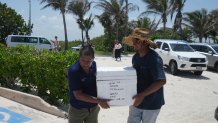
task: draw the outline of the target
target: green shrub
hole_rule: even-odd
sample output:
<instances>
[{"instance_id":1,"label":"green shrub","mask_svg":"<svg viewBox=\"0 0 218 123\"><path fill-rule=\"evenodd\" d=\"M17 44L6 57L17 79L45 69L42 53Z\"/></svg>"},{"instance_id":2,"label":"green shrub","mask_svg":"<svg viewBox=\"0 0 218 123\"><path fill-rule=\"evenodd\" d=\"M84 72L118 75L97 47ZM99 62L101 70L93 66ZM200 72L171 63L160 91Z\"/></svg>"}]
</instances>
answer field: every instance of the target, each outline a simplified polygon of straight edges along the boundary
<instances>
[{"instance_id":1,"label":"green shrub","mask_svg":"<svg viewBox=\"0 0 218 123\"><path fill-rule=\"evenodd\" d=\"M18 89L25 92L30 93L34 93L44 99L49 103L54 104L58 101L62 99L63 103L68 103L68 85L66 76L67 74L67 70L71 65L75 63L78 58L78 52L72 52L71 50L58 52L54 51L42 50L37 50L32 47L25 46L11 47L7 48L0 45L1 50L0 51L0 82L2 86L14 89Z\"/></svg>"}]
</instances>

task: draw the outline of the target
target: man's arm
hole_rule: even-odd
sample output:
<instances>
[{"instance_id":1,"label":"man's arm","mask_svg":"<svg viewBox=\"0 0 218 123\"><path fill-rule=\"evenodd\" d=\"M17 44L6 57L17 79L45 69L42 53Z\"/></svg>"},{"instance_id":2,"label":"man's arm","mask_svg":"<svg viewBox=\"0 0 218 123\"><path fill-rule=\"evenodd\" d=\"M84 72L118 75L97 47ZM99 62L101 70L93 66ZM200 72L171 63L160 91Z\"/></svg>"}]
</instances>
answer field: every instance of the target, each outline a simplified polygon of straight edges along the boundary
<instances>
[{"instance_id":1,"label":"man's arm","mask_svg":"<svg viewBox=\"0 0 218 123\"><path fill-rule=\"evenodd\" d=\"M73 93L76 99L79 100L86 102L94 103L98 103L101 107L105 109L109 108L109 106L107 102L109 100L96 99L98 98L94 97L88 95L84 93L80 90L75 90L77 91L73 91Z\"/></svg>"},{"instance_id":2,"label":"man's arm","mask_svg":"<svg viewBox=\"0 0 218 123\"><path fill-rule=\"evenodd\" d=\"M166 84L166 80L159 80L150 85L147 89L140 93L134 96L133 99L135 99L133 106L134 104L134 106L138 106L143 101L144 97L149 95L157 91L162 87L163 87L164 84Z\"/></svg>"}]
</instances>

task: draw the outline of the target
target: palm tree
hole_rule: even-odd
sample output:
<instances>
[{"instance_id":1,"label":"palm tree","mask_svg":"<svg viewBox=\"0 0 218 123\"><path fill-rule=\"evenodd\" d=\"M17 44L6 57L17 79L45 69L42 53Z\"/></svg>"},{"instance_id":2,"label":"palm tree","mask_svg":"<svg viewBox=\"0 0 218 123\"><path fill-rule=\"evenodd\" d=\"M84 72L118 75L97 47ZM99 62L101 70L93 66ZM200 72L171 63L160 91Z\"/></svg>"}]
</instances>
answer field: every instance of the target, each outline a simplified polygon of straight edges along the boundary
<instances>
[{"instance_id":1,"label":"palm tree","mask_svg":"<svg viewBox=\"0 0 218 123\"><path fill-rule=\"evenodd\" d=\"M124 36L128 35L127 34L127 30L128 18L128 2L129 4L128 0L122 0L121 0L121 4L122 3L125 1L125 6L126 10L125 15L125 24L124 29L125 27L124 32ZM128 51L127 50L127 45L124 44L124 52Z\"/></svg>"},{"instance_id":2,"label":"palm tree","mask_svg":"<svg viewBox=\"0 0 218 123\"><path fill-rule=\"evenodd\" d=\"M119 31L119 25L121 17L120 16L124 14L122 10L121 11L121 7L117 0L110 0L110 2L106 0L101 0L103 1L98 2L96 6L94 7L97 7L101 9L103 9L104 12L103 15L109 15L109 18L111 18L111 22L114 22L115 27L116 31L115 30L116 34L116 39L118 39Z\"/></svg>"},{"instance_id":3,"label":"palm tree","mask_svg":"<svg viewBox=\"0 0 218 123\"><path fill-rule=\"evenodd\" d=\"M115 30L116 28L116 39L120 38L119 37L119 30L121 26L122 26L125 21L124 18L125 20L126 11L133 11L137 9L137 6L136 6L131 3L128 3L125 7L124 5L121 1L115 0L109 0L111 1L106 0L103 0L99 1L95 7L103 10L103 13L99 16L106 17L110 18L111 22L115 22L113 23ZM126 8L127 5L127 10Z\"/></svg>"},{"instance_id":4,"label":"palm tree","mask_svg":"<svg viewBox=\"0 0 218 123\"><path fill-rule=\"evenodd\" d=\"M145 18L139 18L137 21L137 27L142 28L149 28L149 27L151 23L150 19L147 17L143 17Z\"/></svg>"},{"instance_id":5,"label":"palm tree","mask_svg":"<svg viewBox=\"0 0 218 123\"><path fill-rule=\"evenodd\" d=\"M161 16L160 20L162 20L163 26L165 31L167 21L167 17L169 14L171 10L170 7L171 9L170 5L169 0L143 0L143 2L147 4L147 10L143 12L142 12L140 16L146 15L149 14L156 14Z\"/></svg>"},{"instance_id":6,"label":"palm tree","mask_svg":"<svg viewBox=\"0 0 218 123\"><path fill-rule=\"evenodd\" d=\"M125 1L125 7L126 11L125 12L125 28L127 28L128 20L128 2L129 4L128 0L120 0L122 1L120 1L122 5L124 2ZM126 34L126 30L124 30L125 32L125 36Z\"/></svg>"},{"instance_id":7,"label":"palm tree","mask_svg":"<svg viewBox=\"0 0 218 123\"><path fill-rule=\"evenodd\" d=\"M195 35L198 37L200 42L202 42L203 37L207 36L207 35L210 31L214 29L215 22L212 21L206 9L200 9L202 10L193 11L195 12L185 13L185 17L182 19L186 22L185 23L181 23L190 29L194 34Z\"/></svg>"},{"instance_id":8,"label":"palm tree","mask_svg":"<svg viewBox=\"0 0 218 123\"><path fill-rule=\"evenodd\" d=\"M86 36L86 37L88 44L91 44L90 39L89 33L88 33L90 29L94 26L94 17L93 19L91 14L89 17L90 18L85 19L83 23Z\"/></svg>"},{"instance_id":9,"label":"palm tree","mask_svg":"<svg viewBox=\"0 0 218 123\"><path fill-rule=\"evenodd\" d=\"M104 12L99 16L100 15L96 15L96 19L97 17L98 19L104 28L104 30L105 28L104 33L110 37L112 36L112 32L113 28L112 23L113 25L113 20L111 19L109 14L105 12Z\"/></svg>"},{"instance_id":10,"label":"palm tree","mask_svg":"<svg viewBox=\"0 0 218 123\"><path fill-rule=\"evenodd\" d=\"M67 3L68 3L68 0L41 0L41 4L44 3L48 3L41 9L44 9L48 7L51 7L55 10L60 10L61 15L62 13L64 27L65 41L65 50L69 49L68 48L68 44L67 31L65 16Z\"/></svg>"},{"instance_id":11,"label":"palm tree","mask_svg":"<svg viewBox=\"0 0 218 123\"><path fill-rule=\"evenodd\" d=\"M176 12L177 12L176 15L174 22L173 28L175 32L178 30L179 30L180 37L182 34L182 25L181 27L182 23L182 10L185 4L186 0L170 0L170 5L172 6L171 11L171 19L173 18L173 14Z\"/></svg>"},{"instance_id":12,"label":"palm tree","mask_svg":"<svg viewBox=\"0 0 218 123\"><path fill-rule=\"evenodd\" d=\"M84 22L83 18L81 21L81 19L77 19L77 24L78 24L80 29L81 29L82 43L82 47L84 44L84 38L83 33L84 29L83 20Z\"/></svg>"},{"instance_id":13,"label":"palm tree","mask_svg":"<svg viewBox=\"0 0 218 123\"><path fill-rule=\"evenodd\" d=\"M149 19L146 15L145 17L145 14L140 14L138 17L137 24L138 22L138 27L148 28L149 29L151 34L155 33L155 31L157 30L159 23L160 25L161 19L159 19L156 23L156 16L151 22L150 17ZM143 24L143 26L140 25Z\"/></svg>"},{"instance_id":14,"label":"palm tree","mask_svg":"<svg viewBox=\"0 0 218 123\"><path fill-rule=\"evenodd\" d=\"M78 23L81 30L82 36L82 47L84 44L84 39L83 32L85 28L83 24L84 24L84 17L86 13L90 10L92 2L90 2L87 0L73 0L73 2L72 0L68 6L69 13L70 12L74 14L74 15L78 16L77 20L77 24Z\"/></svg>"},{"instance_id":15,"label":"palm tree","mask_svg":"<svg viewBox=\"0 0 218 123\"><path fill-rule=\"evenodd\" d=\"M218 43L217 41L218 41L218 39L216 39L216 37L218 33L218 9L214 9L216 10L212 10L210 13L210 16L213 22L215 22L214 27L214 29L208 33L210 34L208 35L211 35L213 40L214 40L214 44L215 43Z\"/></svg>"}]
</instances>

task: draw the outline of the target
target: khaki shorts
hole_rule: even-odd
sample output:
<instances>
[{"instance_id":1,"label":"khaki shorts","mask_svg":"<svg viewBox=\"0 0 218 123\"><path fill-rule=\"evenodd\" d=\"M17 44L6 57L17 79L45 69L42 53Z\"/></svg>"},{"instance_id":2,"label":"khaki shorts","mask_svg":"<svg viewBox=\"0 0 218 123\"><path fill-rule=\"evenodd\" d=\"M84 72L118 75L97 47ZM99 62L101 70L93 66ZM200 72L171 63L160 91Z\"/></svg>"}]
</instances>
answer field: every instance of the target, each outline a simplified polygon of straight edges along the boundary
<instances>
[{"instance_id":1,"label":"khaki shorts","mask_svg":"<svg viewBox=\"0 0 218 123\"><path fill-rule=\"evenodd\" d=\"M100 108L98 105L94 107L89 109L77 109L71 106L69 107L68 114L69 112L68 119L68 123L98 123L98 114L100 110Z\"/></svg>"}]
</instances>

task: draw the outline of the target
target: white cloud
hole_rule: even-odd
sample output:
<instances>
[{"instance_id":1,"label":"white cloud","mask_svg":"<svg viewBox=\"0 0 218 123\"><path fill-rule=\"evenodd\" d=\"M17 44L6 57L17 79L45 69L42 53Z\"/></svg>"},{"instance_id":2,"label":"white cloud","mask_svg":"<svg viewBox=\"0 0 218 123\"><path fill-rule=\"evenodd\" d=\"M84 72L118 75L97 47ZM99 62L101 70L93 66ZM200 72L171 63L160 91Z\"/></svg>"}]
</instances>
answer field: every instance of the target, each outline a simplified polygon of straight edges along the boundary
<instances>
[{"instance_id":1,"label":"white cloud","mask_svg":"<svg viewBox=\"0 0 218 123\"><path fill-rule=\"evenodd\" d=\"M49 40L53 40L55 35L59 36L59 40L64 40L64 31L63 20L62 15L54 16L42 15L37 19L33 20L34 27L33 28L33 33L32 35L42 36L48 38ZM82 39L81 38L81 31L79 28L75 18L71 15L66 15L66 22L68 34L68 39L69 41ZM95 19L95 24L93 28L91 29L89 33L91 38L102 35L103 33L103 28L100 23L96 20Z\"/></svg>"}]
</instances>

